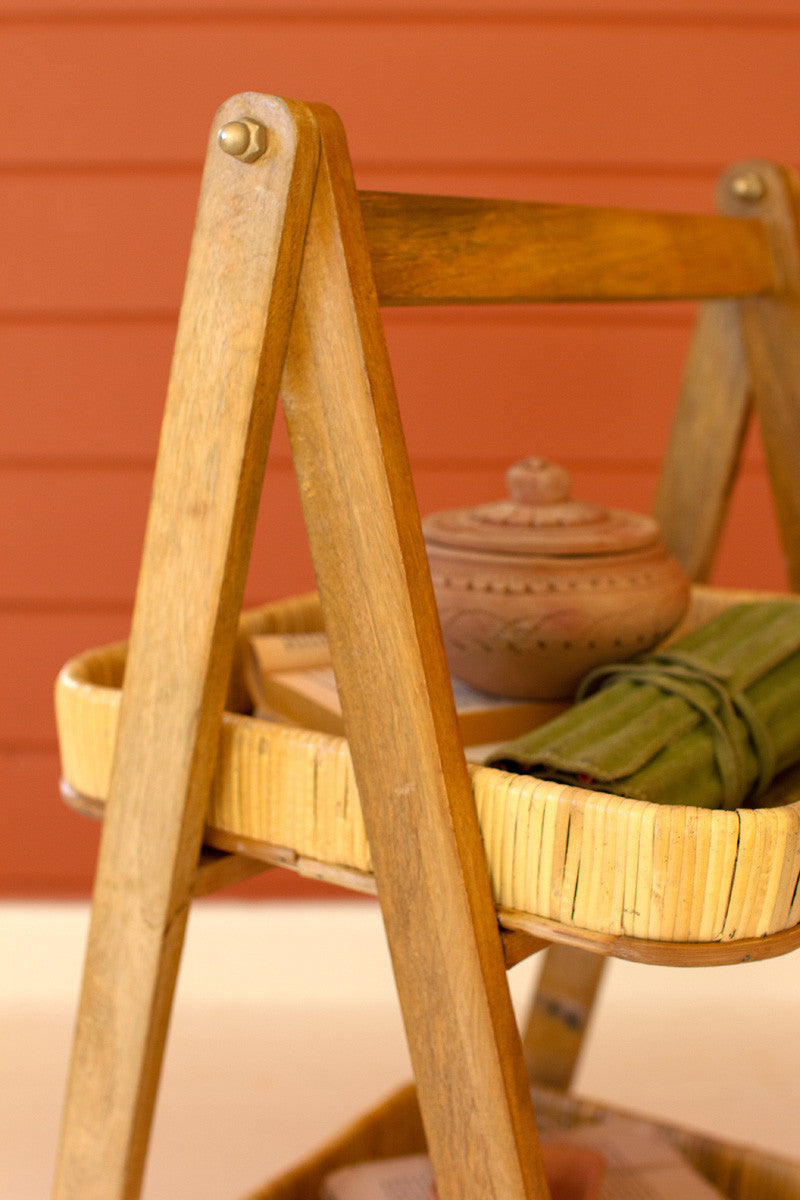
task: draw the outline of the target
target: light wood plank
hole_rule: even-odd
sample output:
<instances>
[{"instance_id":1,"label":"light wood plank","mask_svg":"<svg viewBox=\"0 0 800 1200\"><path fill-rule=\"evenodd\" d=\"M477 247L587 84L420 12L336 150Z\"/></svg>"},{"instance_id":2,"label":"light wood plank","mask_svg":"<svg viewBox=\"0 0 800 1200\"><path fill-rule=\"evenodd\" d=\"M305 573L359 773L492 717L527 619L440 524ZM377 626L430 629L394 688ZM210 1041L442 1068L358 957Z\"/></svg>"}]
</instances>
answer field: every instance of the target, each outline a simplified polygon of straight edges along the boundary
<instances>
[{"instance_id":1,"label":"light wood plank","mask_svg":"<svg viewBox=\"0 0 800 1200\"><path fill-rule=\"evenodd\" d=\"M546 1086L564 1090L568 1088L576 1070L605 963L604 958L567 945L555 944L549 948L527 1020L523 1044L527 1070L531 1081Z\"/></svg>"},{"instance_id":2,"label":"light wood plank","mask_svg":"<svg viewBox=\"0 0 800 1200\"><path fill-rule=\"evenodd\" d=\"M237 854L223 852L209 848L204 848L201 853L193 886L193 898L206 896L233 884L241 882L272 868L268 865L256 859Z\"/></svg>"},{"instance_id":3,"label":"light wood plank","mask_svg":"<svg viewBox=\"0 0 800 1200\"><path fill-rule=\"evenodd\" d=\"M505 964L508 970L533 954L548 948L550 943L544 939L535 937L522 931L511 930L501 932Z\"/></svg>"},{"instance_id":4,"label":"light wood plank","mask_svg":"<svg viewBox=\"0 0 800 1200\"><path fill-rule=\"evenodd\" d=\"M364 235L343 133L334 113L314 108L323 130L324 158L315 195L282 394L336 674L432 1159L442 1200L474 1194L506 1200L547 1196L530 1096L512 1006L470 782L459 741L451 690Z\"/></svg>"},{"instance_id":5,"label":"light wood plank","mask_svg":"<svg viewBox=\"0 0 800 1200\"><path fill-rule=\"evenodd\" d=\"M116 396L129 385L108 369L108 358L128 360L132 387L142 374L139 405L150 403L153 422L160 415L164 386L153 387L154 378L133 360L143 351L124 345L121 351L77 350L87 333L104 331L116 322L128 322L135 341L145 320L170 326L164 331L149 329L159 356L150 370L161 371L156 379L166 381L196 203L200 162L174 170L54 170L4 173L0 199L0 223L5 231L3 292L0 296L0 321L47 322L44 332L54 339L42 360L28 354L24 365L12 358L11 371L21 388L45 375L45 388L51 385L44 364L51 356L64 360L64 383L69 384L77 373L91 376L85 383L100 396ZM355 168L362 187L377 191L435 192L457 196L501 196L510 200L552 199L567 203L650 209L663 207L678 213L706 210L717 173L712 165L699 172L644 172L624 165L610 172L588 166L580 170L523 164L499 171L488 166L409 164L403 168L365 163ZM77 363L62 353L63 338L75 337ZM34 254L44 223L48 229L47 253ZM59 332L58 321L73 322L71 330ZM102 229L102 248L98 246L98 229ZM119 437L119 420L112 433Z\"/></svg>"},{"instance_id":6,"label":"light wood plank","mask_svg":"<svg viewBox=\"0 0 800 1200\"><path fill-rule=\"evenodd\" d=\"M197 864L262 475L289 327L316 164L317 138L302 109L250 94L229 100L218 112L211 133L173 365L131 635L110 793L98 862L82 996L75 1039L55 1192L60 1200L128 1200L138 1195L172 996ZM223 154L215 141L220 124L242 115L244 108L269 128L269 149L258 162L247 165Z\"/></svg>"},{"instance_id":7,"label":"light wood plank","mask_svg":"<svg viewBox=\"0 0 800 1200\"><path fill-rule=\"evenodd\" d=\"M629 212L621 210L436 196L414 196L361 192L360 199L379 299L383 305L680 299L761 294L774 286L773 266L764 229L759 223L713 216Z\"/></svg>"},{"instance_id":8,"label":"light wood plank","mask_svg":"<svg viewBox=\"0 0 800 1200\"><path fill-rule=\"evenodd\" d=\"M749 384L738 313L730 301L710 301L701 306L687 364L685 378L659 479L654 510L666 544L692 580L706 580L709 575L722 530L727 505L739 465L750 409Z\"/></svg>"},{"instance_id":9,"label":"light wood plank","mask_svg":"<svg viewBox=\"0 0 800 1200\"><path fill-rule=\"evenodd\" d=\"M800 180L792 170L762 161L737 165L720 182L719 201L722 210L737 215L747 212L762 219L768 227L775 264L777 289L775 295L739 302L754 398L759 417L790 582L794 590L800 589L800 473L796 467L800 442ZM736 180L748 176L760 182L764 194L748 199L736 194Z\"/></svg>"}]
</instances>

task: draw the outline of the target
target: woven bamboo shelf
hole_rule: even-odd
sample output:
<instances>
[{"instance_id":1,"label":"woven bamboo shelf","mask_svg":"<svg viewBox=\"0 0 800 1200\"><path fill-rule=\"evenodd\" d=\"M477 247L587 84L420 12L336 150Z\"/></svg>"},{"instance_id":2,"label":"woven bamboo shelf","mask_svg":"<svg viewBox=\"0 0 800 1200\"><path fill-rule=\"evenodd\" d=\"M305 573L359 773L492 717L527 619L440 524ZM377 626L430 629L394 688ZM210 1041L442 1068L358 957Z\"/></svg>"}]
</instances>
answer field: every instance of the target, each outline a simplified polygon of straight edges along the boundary
<instances>
[{"instance_id":1,"label":"woven bamboo shelf","mask_svg":"<svg viewBox=\"0 0 800 1200\"><path fill-rule=\"evenodd\" d=\"M314 1155L261 1190L250 1195L246 1200L315 1200L320 1194L320 1184L327 1174L339 1167L357 1162L423 1152L425 1141L414 1088L408 1087L393 1095L357 1121ZM731 1200L797 1200L800 1195L800 1165L747 1147L738 1146L661 1123L645 1121L637 1115L634 1119L655 1129L675 1147L697 1171ZM566 1128L578 1123L599 1121L620 1111L604 1107L563 1094L536 1088L533 1093L534 1105L538 1115Z\"/></svg>"},{"instance_id":2,"label":"woven bamboo shelf","mask_svg":"<svg viewBox=\"0 0 800 1200\"><path fill-rule=\"evenodd\" d=\"M730 812L656 805L476 766L470 770L498 913L503 927L643 961L661 961L664 942L683 947L683 963L728 962L772 956L800 946L800 784L795 793L785 782L767 797L767 806ZM206 844L370 892L374 890L370 857L347 743L343 738L250 718L237 656L207 817ZM78 807L98 812L107 796L125 660L125 644L87 652L64 666L56 685L56 703L65 792ZM318 600L312 595L250 611L241 618L241 640L255 633L312 631L323 627ZM689 615L678 633L685 632L742 597L743 593L695 587Z\"/></svg>"}]
</instances>

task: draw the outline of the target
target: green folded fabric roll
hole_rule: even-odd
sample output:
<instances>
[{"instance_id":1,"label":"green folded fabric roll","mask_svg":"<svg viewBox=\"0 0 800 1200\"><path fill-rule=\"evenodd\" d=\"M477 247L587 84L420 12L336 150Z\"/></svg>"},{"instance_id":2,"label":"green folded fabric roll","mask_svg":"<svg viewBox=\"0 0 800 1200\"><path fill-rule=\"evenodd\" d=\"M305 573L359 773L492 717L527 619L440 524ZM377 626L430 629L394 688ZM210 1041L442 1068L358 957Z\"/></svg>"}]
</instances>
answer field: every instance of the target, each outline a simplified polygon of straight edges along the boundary
<instances>
[{"instance_id":1,"label":"green folded fabric roll","mask_svg":"<svg viewBox=\"0 0 800 1200\"><path fill-rule=\"evenodd\" d=\"M489 765L656 803L734 809L758 798L776 775L800 759L800 604L792 599L738 604L660 652L594 670L582 683L575 706L538 729L498 748L487 761Z\"/></svg>"}]
</instances>

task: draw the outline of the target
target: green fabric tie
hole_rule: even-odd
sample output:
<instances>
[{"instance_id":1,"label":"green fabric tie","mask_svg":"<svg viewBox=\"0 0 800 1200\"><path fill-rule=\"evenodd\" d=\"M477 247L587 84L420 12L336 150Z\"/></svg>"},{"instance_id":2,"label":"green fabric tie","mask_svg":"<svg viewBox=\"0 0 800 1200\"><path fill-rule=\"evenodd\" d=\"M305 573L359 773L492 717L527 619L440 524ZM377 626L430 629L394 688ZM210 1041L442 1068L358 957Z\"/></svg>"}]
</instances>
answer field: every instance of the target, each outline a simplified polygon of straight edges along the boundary
<instances>
[{"instance_id":1,"label":"green fabric tie","mask_svg":"<svg viewBox=\"0 0 800 1200\"><path fill-rule=\"evenodd\" d=\"M758 766L758 780L754 795L761 795L773 780L776 768L776 755L768 730L743 692L731 688L726 678L714 670L713 665L691 654L673 650L651 655L644 661L613 664L595 669L582 680L576 698L577 702L607 685L613 679L625 678L654 686L663 692L680 697L699 713L710 729L723 792L722 808L733 809L740 805L751 790L739 723L743 723L756 755ZM715 707L702 690L709 689L718 703Z\"/></svg>"}]
</instances>

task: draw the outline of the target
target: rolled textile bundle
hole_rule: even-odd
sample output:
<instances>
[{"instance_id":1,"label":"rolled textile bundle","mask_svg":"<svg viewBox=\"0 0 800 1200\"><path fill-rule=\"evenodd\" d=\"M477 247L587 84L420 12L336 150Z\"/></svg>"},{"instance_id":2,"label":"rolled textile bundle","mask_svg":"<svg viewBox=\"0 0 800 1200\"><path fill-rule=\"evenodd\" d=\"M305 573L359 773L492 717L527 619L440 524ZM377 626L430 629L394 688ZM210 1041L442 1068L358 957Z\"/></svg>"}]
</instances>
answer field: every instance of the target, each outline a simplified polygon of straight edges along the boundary
<instances>
[{"instance_id":1,"label":"rolled textile bundle","mask_svg":"<svg viewBox=\"0 0 800 1200\"><path fill-rule=\"evenodd\" d=\"M500 747L487 759L487 765L651 802L731 809L751 803L762 794L776 775L800 759L800 602L789 599L737 604L663 650L627 662L600 667L583 679L575 706L539 728Z\"/></svg>"}]
</instances>

